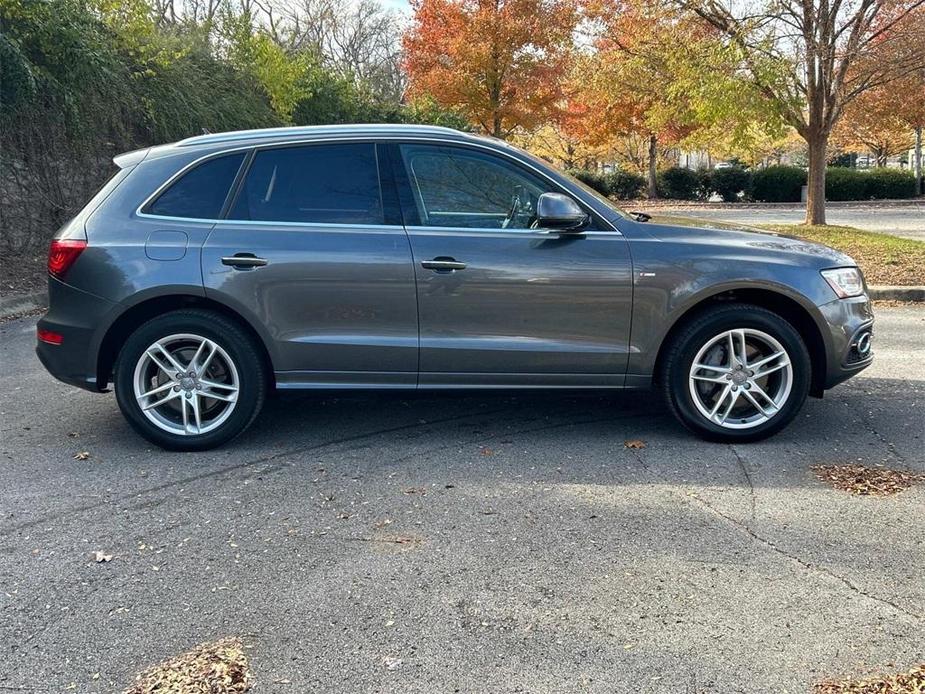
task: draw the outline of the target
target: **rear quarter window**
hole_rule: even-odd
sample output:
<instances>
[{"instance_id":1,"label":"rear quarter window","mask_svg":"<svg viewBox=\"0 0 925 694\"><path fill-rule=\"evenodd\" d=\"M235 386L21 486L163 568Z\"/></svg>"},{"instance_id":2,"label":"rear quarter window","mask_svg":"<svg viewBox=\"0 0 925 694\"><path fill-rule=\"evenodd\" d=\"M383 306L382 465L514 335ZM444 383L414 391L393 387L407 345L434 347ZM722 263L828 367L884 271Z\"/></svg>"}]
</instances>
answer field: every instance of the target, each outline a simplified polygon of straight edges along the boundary
<instances>
[{"instance_id":1,"label":"rear quarter window","mask_svg":"<svg viewBox=\"0 0 925 694\"><path fill-rule=\"evenodd\" d=\"M218 219L235 178L245 156L243 152L211 158L195 166L175 181L141 211L150 215L205 219Z\"/></svg>"}]
</instances>

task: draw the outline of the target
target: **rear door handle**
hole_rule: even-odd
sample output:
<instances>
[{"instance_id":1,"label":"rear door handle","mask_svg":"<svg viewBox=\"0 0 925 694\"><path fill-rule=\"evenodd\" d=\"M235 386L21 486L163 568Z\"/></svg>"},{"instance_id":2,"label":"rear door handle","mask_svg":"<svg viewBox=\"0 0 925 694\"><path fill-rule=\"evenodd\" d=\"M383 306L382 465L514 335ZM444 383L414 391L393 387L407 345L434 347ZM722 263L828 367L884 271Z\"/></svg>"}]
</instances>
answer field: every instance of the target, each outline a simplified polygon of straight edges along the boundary
<instances>
[{"instance_id":1,"label":"rear door handle","mask_svg":"<svg viewBox=\"0 0 925 694\"><path fill-rule=\"evenodd\" d=\"M251 253L239 253L232 256L226 256L221 258L222 265L231 266L240 269L251 269L268 265L268 259L258 257Z\"/></svg>"},{"instance_id":2,"label":"rear door handle","mask_svg":"<svg viewBox=\"0 0 925 694\"><path fill-rule=\"evenodd\" d=\"M440 256L431 260L420 261L423 268L438 271L449 272L466 269L467 263L457 261L453 258Z\"/></svg>"}]
</instances>

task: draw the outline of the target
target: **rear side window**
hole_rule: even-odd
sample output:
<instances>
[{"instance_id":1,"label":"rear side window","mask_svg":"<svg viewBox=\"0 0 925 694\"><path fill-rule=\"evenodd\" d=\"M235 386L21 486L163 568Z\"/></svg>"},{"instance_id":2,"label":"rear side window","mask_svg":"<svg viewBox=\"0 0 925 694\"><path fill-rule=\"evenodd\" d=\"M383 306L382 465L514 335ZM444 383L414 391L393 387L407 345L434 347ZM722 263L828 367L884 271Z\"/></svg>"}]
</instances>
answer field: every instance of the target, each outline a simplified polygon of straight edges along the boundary
<instances>
[{"instance_id":1,"label":"rear side window","mask_svg":"<svg viewBox=\"0 0 925 694\"><path fill-rule=\"evenodd\" d=\"M207 160L184 174L155 199L143 212L153 215L205 219L218 219L230 189L245 156L242 152Z\"/></svg>"},{"instance_id":2,"label":"rear side window","mask_svg":"<svg viewBox=\"0 0 925 694\"><path fill-rule=\"evenodd\" d=\"M256 153L229 218L242 220L345 224L383 224L384 220L375 148L373 143L327 144L262 150Z\"/></svg>"}]
</instances>

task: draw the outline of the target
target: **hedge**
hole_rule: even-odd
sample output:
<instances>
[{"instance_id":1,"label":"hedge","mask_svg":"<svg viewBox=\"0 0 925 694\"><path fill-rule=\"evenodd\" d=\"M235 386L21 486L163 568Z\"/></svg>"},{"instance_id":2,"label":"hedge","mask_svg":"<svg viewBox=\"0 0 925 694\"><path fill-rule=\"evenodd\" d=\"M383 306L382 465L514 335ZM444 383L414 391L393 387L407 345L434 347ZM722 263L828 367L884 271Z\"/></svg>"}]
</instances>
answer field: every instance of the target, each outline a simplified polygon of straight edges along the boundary
<instances>
[{"instance_id":1,"label":"hedge","mask_svg":"<svg viewBox=\"0 0 925 694\"><path fill-rule=\"evenodd\" d=\"M682 200L696 200L703 197L702 184L701 178L696 171L683 167L672 167L659 173L657 179L658 195L664 198Z\"/></svg>"},{"instance_id":2,"label":"hedge","mask_svg":"<svg viewBox=\"0 0 925 694\"><path fill-rule=\"evenodd\" d=\"M806 184L807 174L805 170L797 166L777 165L755 171L752 177L752 196L755 200L765 202L800 202L802 186Z\"/></svg>"},{"instance_id":3,"label":"hedge","mask_svg":"<svg viewBox=\"0 0 925 694\"><path fill-rule=\"evenodd\" d=\"M579 169L569 170L568 173L601 194L620 199L633 199L640 196L645 186L645 180L642 176L628 171L620 170L609 174L605 174Z\"/></svg>"},{"instance_id":4,"label":"hedge","mask_svg":"<svg viewBox=\"0 0 925 694\"><path fill-rule=\"evenodd\" d=\"M750 194L751 182L751 173L745 169L737 166L702 172L703 183L707 199L711 193L715 192L726 202L737 202L741 193L746 197Z\"/></svg>"}]
</instances>

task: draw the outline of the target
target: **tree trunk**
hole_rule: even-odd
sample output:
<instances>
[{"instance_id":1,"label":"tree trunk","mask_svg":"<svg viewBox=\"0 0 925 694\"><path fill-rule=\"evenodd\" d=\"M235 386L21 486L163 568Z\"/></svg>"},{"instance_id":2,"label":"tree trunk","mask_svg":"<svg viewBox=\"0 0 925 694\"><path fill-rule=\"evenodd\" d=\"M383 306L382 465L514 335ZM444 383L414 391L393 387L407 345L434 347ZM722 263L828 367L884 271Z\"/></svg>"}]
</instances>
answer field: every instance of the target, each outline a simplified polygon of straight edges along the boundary
<instances>
[{"instance_id":1,"label":"tree trunk","mask_svg":"<svg viewBox=\"0 0 925 694\"><path fill-rule=\"evenodd\" d=\"M825 202L825 183L827 140L827 134L817 133L807 139L809 156L807 186L807 196L805 224L810 225L826 225Z\"/></svg>"},{"instance_id":2,"label":"tree trunk","mask_svg":"<svg viewBox=\"0 0 925 694\"><path fill-rule=\"evenodd\" d=\"M504 139L503 136L501 115L500 115L499 111L495 110L492 115L492 135L497 138Z\"/></svg>"},{"instance_id":3,"label":"tree trunk","mask_svg":"<svg viewBox=\"0 0 925 694\"><path fill-rule=\"evenodd\" d=\"M648 188L647 193L649 199L654 199L658 197L657 186L657 138L655 134L649 136L648 151Z\"/></svg>"},{"instance_id":4,"label":"tree trunk","mask_svg":"<svg viewBox=\"0 0 925 694\"><path fill-rule=\"evenodd\" d=\"M922 182L922 125L915 128L915 142L913 163L913 167L916 184L916 195L923 195Z\"/></svg>"}]
</instances>

